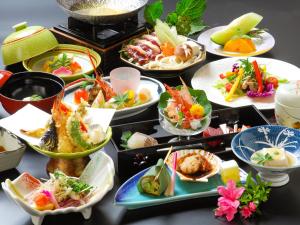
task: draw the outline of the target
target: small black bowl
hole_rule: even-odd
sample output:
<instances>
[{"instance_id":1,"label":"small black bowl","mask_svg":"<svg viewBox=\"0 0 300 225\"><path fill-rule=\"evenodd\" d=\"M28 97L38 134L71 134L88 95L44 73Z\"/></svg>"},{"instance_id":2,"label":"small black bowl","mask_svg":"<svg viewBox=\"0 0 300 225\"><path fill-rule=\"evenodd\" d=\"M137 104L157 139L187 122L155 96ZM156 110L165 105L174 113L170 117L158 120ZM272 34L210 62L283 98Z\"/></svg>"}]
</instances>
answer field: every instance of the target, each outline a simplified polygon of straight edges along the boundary
<instances>
[{"instance_id":1,"label":"small black bowl","mask_svg":"<svg viewBox=\"0 0 300 225\"><path fill-rule=\"evenodd\" d=\"M11 75L10 77L3 85L0 90L0 99L3 107L8 113L12 114L19 110L27 104L31 104L49 113L50 113L54 101L59 93L63 90L64 84L63 80L57 76L48 73L40 72L21 72ZM32 101L28 101L22 99L33 95L38 95L42 97L42 100Z\"/></svg>"}]
</instances>

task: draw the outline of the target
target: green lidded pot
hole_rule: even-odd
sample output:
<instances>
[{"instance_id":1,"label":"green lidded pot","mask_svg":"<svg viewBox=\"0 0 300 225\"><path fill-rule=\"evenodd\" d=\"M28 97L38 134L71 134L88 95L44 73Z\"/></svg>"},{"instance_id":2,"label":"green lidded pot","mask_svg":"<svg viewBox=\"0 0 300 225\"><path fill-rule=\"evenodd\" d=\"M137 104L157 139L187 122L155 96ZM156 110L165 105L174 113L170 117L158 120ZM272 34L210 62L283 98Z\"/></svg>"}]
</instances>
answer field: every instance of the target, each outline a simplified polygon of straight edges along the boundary
<instances>
[{"instance_id":1,"label":"green lidded pot","mask_svg":"<svg viewBox=\"0 0 300 225\"><path fill-rule=\"evenodd\" d=\"M39 55L52 49L58 46L58 42L53 34L47 29L41 26L32 26L28 27L27 22L23 22L13 26L14 32L11 34L3 41L1 50L2 54L3 62L4 65L9 65L17 63L33 57Z\"/></svg>"}]
</instances>

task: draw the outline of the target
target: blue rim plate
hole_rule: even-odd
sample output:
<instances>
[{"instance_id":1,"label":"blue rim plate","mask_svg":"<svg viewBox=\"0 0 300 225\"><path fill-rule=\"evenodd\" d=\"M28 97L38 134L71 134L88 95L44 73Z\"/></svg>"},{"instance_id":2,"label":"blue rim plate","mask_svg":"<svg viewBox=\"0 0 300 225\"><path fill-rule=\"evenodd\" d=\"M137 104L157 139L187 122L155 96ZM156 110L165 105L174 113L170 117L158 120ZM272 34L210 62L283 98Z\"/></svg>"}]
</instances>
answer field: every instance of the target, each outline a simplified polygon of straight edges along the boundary
<instances>
[{"instance_id":1,"label":"blue rim plate","mask_svg":"<svg viewBox=\"0 0 300 225\"><path fill-rule=\"evenodd\" d=\"M218 174L210 178L207 183L187 182L181 181L178 176L176 176L175 195L170 197L162 196L152 196L139 193L139 192L136 186L138 181L150 168L147 168L132 177L123 184L118 190L115 196L114 204L117 205L126 207L128 209L134 209L147 207L151 206L164 204L173 202L185 200L218 195L217 191L217 187L224 184ZM242 183L246 181L247 173L240 168L240 174Z\"/></svg>"},{"instance_id":2,"label":"blue rim plate","mask_svg":"<svg viewBox=\"0 0 300 225\"><path fill-rule=\"evenodd\" d=\"M236 135L233 139L231 143L231 147L234 154L241 160L256 168L262 169L266 169L272 171L286 171L300 167L300 130L295 129L282 126L274 125L264 125L250 128ZM265 166L257 164L251 162L250 158L253 153L266 147L274 147L283 148L287 151L295 155L297 159L295 165L288 167L273 167Z\"/></svg>"},{"instance_id":3,"label":"blue rim plate","mask_svg":"<svg viewBox=\"0 0 300 225\"><path fill-rule=\"evenodd\" d=\"M152 97L150 101L140 105L132 107L117 110L114 115L113 120L121 119L133 116L137 114L142 112L159 101L160 94L164 92L165 92L165 88L163 84L159 81L155 79L143 76L141 76L141 80L140 85L138 89L139 90L142 88L147 88L151 93L151 97ZM74 98L74 94L77 89L79 89L82 84L82 82L72 85L65 90L65 94L64 101L71 104L74 104L73 100ZM110 78L108 77L104 77L104 80L110 83Z\"/></svg>"}]
</instances>

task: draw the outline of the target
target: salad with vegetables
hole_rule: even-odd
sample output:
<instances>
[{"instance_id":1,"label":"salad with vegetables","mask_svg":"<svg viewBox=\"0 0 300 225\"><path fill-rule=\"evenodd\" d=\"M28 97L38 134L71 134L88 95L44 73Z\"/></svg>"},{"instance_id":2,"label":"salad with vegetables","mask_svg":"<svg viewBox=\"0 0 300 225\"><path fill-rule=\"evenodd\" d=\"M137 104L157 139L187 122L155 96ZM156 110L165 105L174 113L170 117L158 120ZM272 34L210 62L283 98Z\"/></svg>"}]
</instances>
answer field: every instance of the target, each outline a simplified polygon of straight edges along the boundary
<instances>
[{"instance_id":1,"label":"salad with vegetables","mask_svg":"<svg viewBox=\"0 0 300 225\"><path fill-rule=\"evenodd\" d=\"M30 178L36 183L38 187L31 192L26 196L24 198L32 207L42 211L45 210L53 210L61 208L73 207L77 207L86 203L92 196L94 192L93 187L81 181L77 178L67 176L63 172L59 171L55 171L52 175L50 172L50 179L44 183L38 182L40 181L33 177Z\"/></svg>"},{"instance_id":2,"label":"salad with vegetables","mask_svg":"<svg viewBox=\"0 0 300 225\"><path fill-rule=\"evenodd\" d=\"M61 75L73 75L82 71L82 68L80 64L76 61L75 62L74 58L72 54L70 54L63 53L56 56L51 60L47 60L44 64L43 67L43 71L46 72L52 73L52 74L60 76Z\"/></svg>"},{"instance_id":3,"label":"salad with vegetables","mask_svg":"<svg viewBox=\"0 0 300 225\"><path fill-rule=\"evenodd\" d=\"M214 87L221 90L225 97L225 101L231 101L235 98L237 98L245 95L251 98L260 97L268 97L273 96L276 90L280 83L286 83L289 81L285 79L281 79L278 77L269 73L267 69L266 65L260 64L255 60L251 61L247 58L248 59L240 59L238 63L233 64L231 71L228 71L219 75L220 78Z\"/></svg>"},{"instance_id":4,"label":"salad with vegetables","mask_svg":"<svg viewBox=\"0 0 300 225\"><path fill-rule=\"evenodd\" d=\"M205 124L208 124L206 120L207 116L210 116L212 109L211 105L206 96L205 92L201 90L195 90L190 88L182 81L183 85L175 87L171 87L165 84L166 92L162 93L160 97L159 106L165 118L175 127L179 129L183 129L195 131L203 128L203 121L205 121Z\"/></svg>"}]
</instances>

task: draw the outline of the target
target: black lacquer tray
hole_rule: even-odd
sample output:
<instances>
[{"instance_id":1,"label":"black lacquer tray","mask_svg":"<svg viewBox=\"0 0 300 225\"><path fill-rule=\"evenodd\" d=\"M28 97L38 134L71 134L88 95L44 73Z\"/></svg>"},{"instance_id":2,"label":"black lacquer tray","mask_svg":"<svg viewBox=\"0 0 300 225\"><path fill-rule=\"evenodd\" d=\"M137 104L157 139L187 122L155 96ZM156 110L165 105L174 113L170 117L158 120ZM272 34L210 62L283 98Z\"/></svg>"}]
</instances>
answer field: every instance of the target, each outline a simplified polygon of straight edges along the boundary
<instances>
[{"instance_id":1,"label":"black lacquer tray","mask_svg":"<svg viewBox=\"0 0 300 225\"><path fill-rule=\"evenodd\" d=\"M167 151L169 146L173 145L173 150L199 148L216 153L225 153L231 151L230 146L232 139L236 133L231 133L210 137L204 138L202 134L196 135L191 137L190 140L184 140L168 143L169 139L176 137L165 131L160 125L158 119L145 121L118 125L112 127L113 133L112 140L115 150L112 156L117 162L117 171L121 180L126 179L138 172L156 163L159 157L164 157ZM243 125L254 127L255 126L269 124L269 122L259 110L254 106L247 106L243 107L216 110L212 112L212 118L210 127L218 128L220 124L226 124L230 127L237 123L240 128ZM159 145L149 147L126 150L121 146L121 138L123 131L140 132L151 136L157 139ZM216 146L212 146L210 142L216 142L221 143Z\"/></svg>"}]
</instances>

